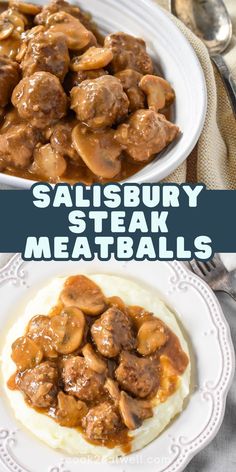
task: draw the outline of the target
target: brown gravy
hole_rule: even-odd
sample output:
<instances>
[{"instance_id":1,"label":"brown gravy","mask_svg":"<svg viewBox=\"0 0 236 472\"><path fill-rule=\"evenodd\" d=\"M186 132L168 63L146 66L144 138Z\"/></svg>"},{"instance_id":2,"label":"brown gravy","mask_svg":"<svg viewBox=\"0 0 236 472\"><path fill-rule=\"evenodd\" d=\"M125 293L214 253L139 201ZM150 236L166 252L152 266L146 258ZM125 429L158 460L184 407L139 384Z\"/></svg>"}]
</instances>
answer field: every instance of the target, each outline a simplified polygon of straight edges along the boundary
<instances>
[{"instance_id":1,"label":"brown gravy","mask_svg":"<svg viewBox=\"0 0 236 472\"><path fill-rule=\"evenodd\" d=\"M161 322L168 337L166 344L148 357L158 366L157 374L159 377L159 386L157 392L154 393L155 402L163 402L178 389L179 381L179 377L185 370L189 362L188 356L184 352L177 337L165 324ZM118 297L105 298L106 308L116 307L131 318L132 322L134 336L137 336L138 331L143 322L153 320L153 315L142 308L138 306L128 306ZM111 448L120 446L123 452L128 453L132 450L132 434L122 422L121 428L113 435L104 436L102 440L92 440L86 437L85 432L81 426L75 428L86 438L89 443L96 445L102 445ZM86 334L82 346L88 342L93 344L93 348L97 355L100 355L93 341L90 333L90 329L94 321L98 320L100 316L86 316L86 322L89 332L86 329ZM32 405L30 399L25 396L25 400L27 404L41 414L45 414L57 422L56 407L38 408ZM112 400L106 389L96 400L86 401L87 407L90 409L106 401ZM19 389L19 379L22 374L18 371L10 377L7 385L9 389L14 390ZM118 358L106 359L108 362L108 373L105 375L114 378L114 372L120 362ZM51 318L60 314L63 308L61 300L58 304L50 310L48 316ZM61 361L64 355L56 353L56 357L51 358L55 366L56 365L59 372L61 368ZM71 354L72 356L81 355L81 347ZM44 341L49 347L50 340L44 337ZM63 385L59 379L59 391L63 389ZM152 401L154 395L151 395L146 399ZM133 354L140 356L134 349ZM44 357L41 363L49 359ZM24 334L27 335L29 327ZM37 338L33 339L37 344ZM40 339L41 344L43 339Z\"/></svg>"},{"instance_id":2,"label":"brown gravy","mask_svg":"<svg viewBox=\"0 0 236 472\"><path fill-rule=\"evenodd\" d=\"M92 172L87 166L80 166L73 164L74 163L67 158L67 166L66 170L62 176L51 180L53 182L65 182L72 184L79 182L89 185L97 182L103 184L111 182L123 181L142 170L148 163L147 161L143 162L136 162L130 159L124 154L121 158L121 171L113 178L106 179L106 178L99 177ZM1 172L13 176L35 181L36 180L40 181L45 179L36 172L31 172L30 167L22 169L12 166L10 163L6 168L2 168ZM169 108L164 110L163 113L167 119L171 121L172 113L172 105ZM8 1L0 1L0 14L8 8ZM17 40L11 37L4 40L14 45L13 43ZM32 17L26 15L29 21L29 29L32 25ZM95 26L89 21L90 27L95 28ZM13 121L11 125L18 124ZM0 45L0 56L1 54L1 43ZM1 112L0 114L0 124L1 122ZM149 160L153 160L153 157ZM2 118L4 117L2 113Z\"/></svg>"}]
</instances>

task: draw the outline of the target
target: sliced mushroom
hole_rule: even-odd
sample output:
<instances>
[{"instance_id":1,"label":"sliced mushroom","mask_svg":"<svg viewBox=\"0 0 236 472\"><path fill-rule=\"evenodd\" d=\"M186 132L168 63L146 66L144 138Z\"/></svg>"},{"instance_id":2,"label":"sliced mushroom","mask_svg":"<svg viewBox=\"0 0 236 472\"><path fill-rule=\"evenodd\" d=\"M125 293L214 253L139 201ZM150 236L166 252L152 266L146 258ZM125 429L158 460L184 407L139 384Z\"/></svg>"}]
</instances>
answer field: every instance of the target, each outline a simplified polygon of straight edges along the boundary
<instances>
[{"instance_id":1,"label":"sliced mushroom","mask_svg":"<svg viewBox=\"0 0 236 472\"><path fill-rule=\"evenodd\" d=\"M106 371L107 367L106 363L97 355L93 348L91 344L88 343L83 347L82 352L83 354L86 362L89 368L94 371L100 374L104 373Z\"/></svg>"},{"instance_id":2,"label":"sliced mushroom","mask_svg":"<svg viewBox=\"0 0 236 472\"><path fill-rule=\"evenodd\" d=\"M52 148L51 144L48 144L35 148L33 156L35 158L31 167L31 172L39 175L44 178L48 179L50 181L55 181L65 173L67 166L66 161L63 156Z\"/></svg>"},{"instance_id":3,"label":"sliced mushroom","mask_svg":"<svg viewBox=\"0 0 236 472\"><path fill-rule=\"evenodd\" d=\"M107 301L110 306L114 306L116 307L124 313L128 312L127 311L126 306L124 302L120 297L116 296L112 296L107 299Z\"/></svg>"},{"instance_id":4,"label":"sliced mushroom","mask_svg":"<svg viewBox=\"0 0 236 472\"><path fill-rule=\"evenodd\" d=\"M165 345L168 340L168 336L165 331L164 325L158 320L153 318L153 320L147 321L144 322L139 329L137 337L137 343L138 341L137 349L139 353L145 356L149 355L155 352L156 350Z\"/></svg>"},{"instance_id":5,"label":"sliced mushroom","mask_svg":"<svg viewBox=\"0 0 236 472\"><path fill-rule=\"evenodd\" d=\"M16 61L21 62L23 59L26 53L28 46L29 41L36 37L39 33L42 33L46 31L43 25L37 25L30 29L25 31L21 36L21 44L19 50L19 51L16 57Z\"/></svg>"},{"instance_id":6,"label":"sliced mushroom","mask_svg":"<svg viewBox=\"0 0 236 472\"><path fill-rule=\"evenodd\" d=\"M13 37L12 35L6 38L7 39L0 40L0 56L6 56L10 59L15 59L20 49L21 43L21 41L19 37Z\"/></svg>"},{"instance_id":7,"label":"sliced mushroom","mask_svg":"<svg viewBox=\"0 0 236 472\"><path fill-rule=\"evenodd\" d=\"M106 308L106 303L105 298L101 290L93 281L86 277L82 275L76 275L68 278L65 283L64 288L61 293L60 299L65 306L69 306L73 305L76 306L86 314L89 315L96 316L102 313Z\"/></svg>"},{"instance_id":8,"label":"sliced mushroom","mask_svg":"<svg viewBox=\"0 0 236 472\"><path fill-rule=\"evenodd\" d=\"M0 40L3 40L7 38L11 35L14 30L14 25L11 23L1 18L0 19Z\"/></svg>"},{"instance_id":9,"label":"sliced mushroom","mask_svg":"<svg viewBox=\"0 0 236 472\"><path fill-rule=\"evenodd\" d=\"M175 93L170 84L164 79L160 77L151 75L144 75L140 82L139 86L144 93L145 93L147 97L148 107L156 111L157 112L165 107L170 106L175 99Z\"/></svg>"},{"instance_id":10,"label":"sliced mushroom","mask_svg":"<svg viewBox=\"0 0 236 472\"><path fill-rule=\"evenodd\" d=\"M117 407L119 405L120 397L120 391L117 382L110 378L107 378L106 383L105 381L104 387L108 392L110 396Z\"/></svg>"},{"instance_id":11,"label":"sliced mushroom","mask_svg":"<svg viewBox=\"0 0 236 472\"><path fill-rule=\"evenodd\" d=\"M59 354L69 354L79 348L82 342L84 334L85 328L85 319L84 315L81 310L76 307L68 307L63 310L61 314L52 317L50 327L51 335L54 347Z\"/></svg>"},{"instance_id":12,"label":"sliced mushroom","mask_svg":"<svg viewBox=\"0 0 236 472\"><path fill-rule=\"evenodd\" d=\"M121 169L121 162L119 158L123 148L114 139L115 130L110 129L94 132L82 125L78 124L72 131L72 135L73 145L85 163L92 172L99 177L109 179L118 175Z\"/></svg>"},{"instance_id":13,"label":"sliced mushroom","mask_svg":"<svg viewBox=\"0 0 236 472\"><path fill-rule=\"evenodd\" d=\"M35 315L31 320L28 326L27 335L39 346L40 346L44 353L44 357L52 359L57 357L58 355L53 346L51 337L50 326L51 320L49 316L41 315Z\"/></svg>"},{"instance_id":14,"label":"sliced mushroom","mask_svg":"<svg viewBox=\"0 0 236 472\"><path fill-rule=\"evenodd\" d=\"M25 16L23 15L18 11L12 8L9 8L3 12L0 16L0 18L2 25L8 25L12 25L15 33L18 33L19 36L25 30L25 26L26 26L28 22Z\"/></svg>"},{"instance_id":15,"label":"sliced mushroom","mask_svg":"<svg viewBox=\"0 0 236 472\"><path fill-rule=\"evenodd\" d=\"M75 71L92 70L100 69L105 67L111 62L113 58L113 54L111 50L107 48L97 47L91 47L81 56L77 57L72 60L71 66L71 70Z\"/></svg>"},{"instance_id":16,"label":"sliced mushroom","mask_svg":"<svg viewBox=\"0 0 236 472\"><path fill-rule=\"evenodd\" d=\"M12 353L11 355L12 359L16 365L18 370L23 371L27 369L33 368L41 362L43 358L43 350L31 339L27 335L19 338L13 343L12 348Z\"/></svg>"},{"instance_id":17,"label":"sliced mushroom","mask_svg":"<svg viewBox=\"0 0 236 472\"><path fill-rule=\"evenodd\" d=\"M68 48L74 50L80 50L84 48L89 45L95 44L97 43L96 39L91 31L87 30L79 20L68 13L61 11L51 15L47 19L46 24L49 28L49 33L52 32L63 33L66 37Z\"/></svg>"},{"instance_id":18,"label":"sliced mushroom","mask_svg":"<svg viewBox=\"0 0 236 472\"><path fill-rule=\"evenodd\" d=\"M42 7L38 5L31 3L22 2L18 0L10 0L9 2L9 6L13 8L18 10L20 12L27 15L32 15L34 16L40 13L42 9Z\"/></svg>"},{"instance_id":19,"label":"sliced mushroom","mask_svg":"<svg viewBox=\"0 0 236 472\"><path fill-rule=\"evenodd\" d=\"M119 408L122 418L124 423L128 429L133 430L141 426L143 420L152 417L153 413L152 409L151 402L142 400L137 400L131 397L126 393L122 391L120 395Z\"/></svg>"},{"instance_id":20,"label":"sliced mushroom","mask_svg":"<svg viewBox=\"0 0 236 472\"><path fill-rule=\"evenodd\" d=\"M58 406L56 410L56 419L58 423L62 426L71 427L75 427L80 425L82 418L88 413L88 409L87 404L83 402L75 399L73 396L64 394L64 392L60 391L57 398L58 400Z\"/></svg>"}]
</instances>

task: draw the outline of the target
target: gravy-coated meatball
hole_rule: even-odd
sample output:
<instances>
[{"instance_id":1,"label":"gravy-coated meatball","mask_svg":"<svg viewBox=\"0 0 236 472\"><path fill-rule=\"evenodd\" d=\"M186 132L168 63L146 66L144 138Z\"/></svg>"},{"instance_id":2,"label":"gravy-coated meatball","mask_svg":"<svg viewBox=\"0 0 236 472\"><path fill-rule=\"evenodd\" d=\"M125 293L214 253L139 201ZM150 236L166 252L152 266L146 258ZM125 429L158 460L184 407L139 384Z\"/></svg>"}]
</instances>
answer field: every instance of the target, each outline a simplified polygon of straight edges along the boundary
<instances>
[{"instance_id":1,"label":"gravy-coated meatball","mask_svg":"<svg viewBox=\"0 0 236 472\"><path fill-rule=\"evenodd\" d=\"M5 107L9 103L13 89L16 86L20 79L19 68L18 64L14 61L4 56L0 56L0 107Z\"/></svg>"},{"instance_id":2,"label":"gravy-coated meatball","mask_svg":"<svg viewBox=\"0 0 236 472\"><path fill-rule=\"evenodd\" d=\"M127 95L130 103L129 108L130 111L133 112L139 109L143 109L145 106L145 97L144 93L139 86L139 83L143 76L138 72L134 70L130 69L126 69L117 73L115 76L121 81L123 88Z\"/></svg>"},{"instance_id":3,"label":"gravy-coated meatball","mask_svg":"<svg viewBox=\"0 0 236 472\"><path fill-rule=\"evenodd\" d=\"M21 123L10 127L0 134L0 158L2 163L6 166L23 169L27 167L30 163L33 153L34 148L37 143L39 139L39 132L27 124Z\"/></svg>"},{"instance_id":4,"label":"gravy-coated meatball","mask_svg":"<svg viewBox=\"0 0 236 472\"><path fill-rule=\"evenodd\" d=\"M94 129L103 128L107 126L111 126L126 116L128 112L129 101L127 96L123 90L121 83L117 78L107 75L98 78L94 80L88 80L84 81L78 86L73 88L71 92L71 107L76 113L78 120L84 123L88 126Z\"/></svg>"},{"instance_id":5,"label":"gravy-coated meatball","mask_svg":"<svg viewBox=\"0 0 236 472\"><path fill-rule=\"evenodd\" d=\"M109 72L104 69L96 69L98 70L80 71L74 71L70 70L65 79L63 86L67 93L69 93L73 87L75 87L83 82L83 81L88 80L92 80L103 76L109 74L107 73Z\"/></svg>"},{"instance_id":6,"label":"gravy-coated meatball","mask_svg":"<svg viewBox=\"0 0 236 472\"><path fill-rule=\"evenodd\" d=\"M113 73L116 73L125 69L133 69L143 74L152 74L153 70L153 65L151 57L148 54L146 50L146 45L143 39L135 37L125 33L120 32L108 35L105 39L104 46L112 49L113 57L111 64Z\"/></svg>"},{"instance_id":7,"label":"gravy-coated meatball","mask_svg":"<svg viewBox=\"0 0 236 472\"><path fill-rule=\"evenodd\" d=\"M84 358L79 356L65 358L62 364L62 379L64 384L64 388L65 392L72 394L79 399L85 401L92 401L100 397L103 392L104 379L104 375L101 375L89 368Z\"/></svg>"},{"instance_id":8,"label":"gravy-coated meatball","mask_svg":"<svg viewBox=\"0 0 236 472\"><path fill-rule=\"evenodd\" d=\"M17 384L19 388L25 395L32 405L32 406L40 408L47 408L51 406L55 403L58 389L58 373L57 368L52 362L46 361L32 369L25 370L22 374L18 374L17 379Z\"/></svg>"},{"instance_id":9,"label":"gravy-coated meatball","mask_svg":"<svg viewBox=\"0 0 236 472\"><path fill-rule=\"evenodd\" d=\"M110 403L106 401L93 408L91 408L86 416L83 420L83 426L86 432L86 436L90 439L94 439L97 440L102 439L105 437L110 437L118 432L121 427L121 422L120 417L114 406Z\"/></svg>"},{"instance_id":10,"label":"gravy-coated meatball","mask_svg":"<svg viewBox=\"0 0 236 472\"><path fill-rule=\"evenodd\" d=\"M30 121L31 124L37 128L44 128L54 123L66 114L67 106L67 98L58 78L50 73L46 72L37 72L30 76L21 80L14 90L12 97L12 103L18 110L19 115L24 119Z\"/></svg>"},{"instance_id":11,"label":"gravy-coated meatball","mask_svg":"<svg viewBox=\"0 0 236 472\"><path fill-rule=\"evenodd\" d=\"M142 358L128 352L123 351L120 357L120 363L115 373L117 381L122 388L123 389L129 392L137 397L144 398L151 395L155 394L158 388L159 384L159 373L157 365L149 358Z\"/></svg>"},{"instance_id":12,"label":"gravy-coated meatball","mask_svg":"<svg viewBox=\"0 0 236 472\"><path fill-rule=\"evenodd\" d=\"M91 334L99 352L103 355L109 358L116 357L120 353L122 349L131 350L135 348L136 343L132 327L130 320L122 311L115 307L111 307L106 311L103 314L100 318L96 320L91 329Z\"/></svg>"},{"instance_id":13,"label":"gravy-coated meatball","mask_svg":"<svg viewBox=\"0 0 236 472\"><path fill-rule=\"evenodd\" d=\"M73 122L64 122L60 121L54 128L50 139L51 145L54 150L64 156L68 157L72 160L79 165L83 165L83 162L76 150L72 144L72 131L75 125Z\"/></svg>"},{"instance_id":14,"label":"gravy-coated meatball","mask_svg":"<svg viewBox=\"0 0 236 472\"><path fill-rule=\"evenodd\" d=\"M179 132L179 128L175 125L167 120L164 115L159 114L152 110L138 110L130 116L127 121L119 126L115 134L115 139L121 144L128 155L136 161L144 162L157 153L161 151L176 138Z\"/></svg>"},{"instance_id":15,"label":"gravy-coated meatball","mask_svg":"<svg viewBox=\"0 0 236 472\"><path fill-rule=\"evenodd\" d=\"M30 40L28 45L27 50L21 65L23 72L23 76L29 76L39 71L45 71L53 74L63 81L68 71L70 59L66 40L64 35L57 33L52 34L41 32Z\"/></svg>"}]
</instances>

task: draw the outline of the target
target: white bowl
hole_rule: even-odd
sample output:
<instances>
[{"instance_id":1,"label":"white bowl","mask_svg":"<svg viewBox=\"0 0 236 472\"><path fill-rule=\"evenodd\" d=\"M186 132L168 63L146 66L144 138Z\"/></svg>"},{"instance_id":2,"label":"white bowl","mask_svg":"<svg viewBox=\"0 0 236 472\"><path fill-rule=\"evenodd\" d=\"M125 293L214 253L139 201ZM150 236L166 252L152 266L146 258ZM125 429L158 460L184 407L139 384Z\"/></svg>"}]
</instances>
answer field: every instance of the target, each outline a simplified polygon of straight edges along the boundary
<instances>
[{"instance_id":1,"label":"white bowl","mask_svg":"<svg viewBox=\"0 0 236 472\"><path fill-rule=\"evenodd\" d=\"M69 456L48 447L32 435L15 419L3 388L1 388L0 403L0 471L6 470L21 472L77 472L81 471L92 472L180 472L185 470L190 460L214 438L223 420L227 393L232 382L235 370L234 351L229 329L217 299L209 287L200 279L186 269L182 263L174 261L170 262L130 261L126 262L111 260L107 262L95 260L89 262L79 261L52 261L46 262L24 261L16 253L0 272L0 297L1 301L0 316L0 356L4 345L7 332L32 297L54 277L71 275L79 272L84 274L101 273L116 275L133 281L159 295L176 314L190 349L192 373L191 393L181 414L176 417L160 436L140 451L114 461L94 461L90 458ZM3 387L1 358L0 360L0 383Z\"/></svg>"},{"instance_id":2,"label":"white bowl","mask_svg":"<svg viewBox=\"0 0 236 472\"><path fill-rule=\"evenodd\" d=\"M129 179L128 182L157 182L169 175L187 158L197 142L204 124L207 100L205 80L201 66L195 53L191 46L177 27L160 7L156 4L155 0L136 0L134 9L134 2L130 0L80 0L79 5L86 10L90 11L100 28L107 32L123 31L143 38L147 42L148 48L154 59L160 65L165 77L169 80L176 92L176 102L174 116L174 121L180 128L182 133L179 139L170 146L148 165ZM0 183L29 189L33 182L28 180L0 173ZM47 2L38 0L34 1L40 4Z\"/></svg>"}]
</instances>

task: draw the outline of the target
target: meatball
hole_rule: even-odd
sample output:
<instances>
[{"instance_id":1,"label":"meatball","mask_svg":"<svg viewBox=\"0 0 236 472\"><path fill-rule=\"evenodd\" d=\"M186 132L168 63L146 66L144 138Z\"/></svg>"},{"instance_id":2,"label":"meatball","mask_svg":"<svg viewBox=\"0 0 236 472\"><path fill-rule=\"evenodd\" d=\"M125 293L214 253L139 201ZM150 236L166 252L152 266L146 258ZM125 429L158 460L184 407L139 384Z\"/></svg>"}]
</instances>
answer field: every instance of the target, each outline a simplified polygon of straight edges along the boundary
<instances>
[{"instance_id":1,"label":"meatball","mask_svg":"<svg viewBox=\"0 0 236 472\"><path fill-rule=\"evenodd\" d=\"M138 110L129 117L127 121L119 126L115 134L115 138L122 146L128 155L136 161L144 162L161 151L176 138L179 133L179 128L175 125L167 120L164 115L159 114L152 110Z\"/></svg>"},{"instance_id":2,"label":"meatball","mask_svg":"<svg viewBox=\"0 0 236 472\"><path fill-rule=\"evenodd\" d=\"M119 415L114 406L108 402L104 402L93 408L91 408L85 418L83 418L82 423L83 427L85 430L86 435L89 439L93 439L97 440L111 437L113 435L117 434L117 433L121 427L121 420Z\"/></svg>"},{"instance_id":3,"label":"meatball","mask_svg":"<svg viewBox=\"0 0 236 472\"><path fill-rule=\"evenodd\" d=\"M54 128L50 139L51 145L54 150L64 156L68 156L72 160L79 165L84 165L82 160L75 149L72 144L72 131L75 125L73 122L59 122Z\"/></svg>"},{"instance_id":4,"label":"meatball","mask_svg":"<svg viewBox=\"0 0 236 472\"><path fill-rule=\"evenodd\" d=\"M19 68L18 64L14 61L4 56L0 56L0 107L5 107L9 103L11 96L13 90L19 81L20 79Z\"/></svg>"},{"instance_id":5,"label":"meatball","mask_svg":"<svg viewBox=\"0 0 236 472\"><path fill-rule=\"evenodd\" d=\"M23 76L29 76L39 71L45 71L53 74L63 81L68 71L70 59L66 40L64 35L57 33L51 34L42 32L38 34L30 40L23 60L21 64L23 72Z\"/></svg>"},{"instance_id":6,"label":"meatball","mask_svg":"<svg viewBox=\"0 0 236 472\"><path fill-rule=\"evenodd\" d=\"M21 80L14 90L12 97L12 103L17 109L20 116L24 119L30 121L31 124L37 128L44 128L54 123L66 114L67 106L67 98L58 78L50 73L42 71L43 72L37 72L32 75Z\"/></svg>"},{"instance_id":7,"label":"meatball","mask_svg":"<svg viewBox=\"0 0 236 472\"><path fill-rule=\"evenodd\" d=\"M80 17L81 11L80 13L80 8L76 6L71 4L64 0L52 0L49 4L44 6L41 11L35 18L35 23L38 24L45 24L50 15L54 14L58 12L63 11L78 18Z\"/></svg>"},{"instance_id":8,"label":"meatball","mask_svg":"<svg viewBox=\"0 0 236 472\"><path fill-rule=\"evenodd\" d=\"M153 65L151 57L148 54L146 50L146 46L145 42L141 39L128 34L120 32L108 35L105 39L104 46L112 49L113 57L111 64L112 70L114 74L125 69L133 69L143 74L152 74L153 70Z\"/></svg>"},{"instance_id":9,"label":"meatball","mask_svg":"<svg viewBox=\"0 0 236 472\"><path fill-rule=\"evenodd\" d=\"M56 366L51 362L47 361L40 364L34 368L27 370L22 374L17 374L17 385L20 390L25 394L27 398L34 407L43 408L48 408L55 403L58 390L58 372Z\"/></svg>"},{"instance_id":10,"label":"meatball","mask_svg":"<svg viewBox=\"0 0 236 472\"><path fill-rule=\"evenodd\" d=\"M133 332L131 322L127 316L121 311L116 307L111 307L92 325L91 332L93 338L95 342L100 353L105 356L110 358L115 357L120 353L122 349L131 350L135 348L136 343Z\"/></svg>"},{"instance_id":11,"label":"meatball","mask_svg":"<svg viewBox=\"0 0 236 472\"><path fill-rule=\"evenodd\" d=\"M77 397L78 399L86 401L92 401L97 398L102 394L103 390L104 380L104 376L97 373L88 367L86 362L83 357L76 356L64 359L62 366L62 378L64 385L64 390L68 393L70 393Z\"/></svg>"},{"instance_id":12,"label":"meatball","mask_svg":"<svg viewBox=\"0 0 236 472\"><path fill-rule=\"evenodd\" d=\"M14 125L6 130L2 130L2 134L0 134L0 158L3 163L7 166L24 169L27 168L30 163L33 153L34 148L38 141L40 136L39 131L33 128L29 124L21 123L23 124Z\"/></svg>"},{"instance_id":13,"label":"meatball","mask_svg":"<svg viewBox=\"0 0 236 472\"><path fill-rule=\"evenodd\" d=\"M103 69L96 69L98 70L80 71L69 71L69 72L66 77L63 86L67 93L69 93L73 87L75 87L83 82L83 81L88 80L92 80L101 77L105 75L108 75L108 71L107 71Z\"/></svg>"},{"instance_id":14,"label":"meatball","mask_svg":"<svg viewBox=\"0 0 236 472\"><path fill-rule=\"evenodd\" d=\"M139 83L143 76L138 71L127 69L117 73L115 76L121 81L123 88L127 95L130 103L129 108L130 111L133 112L137 110L145 108L145 95L139 87Z\"/></svg>"},{"instance_id":15,"label":"meatball","mask_svg":"<svg viewBox=\"0 0 236 472\"><path fill-rule=\"evenodd\" d=\"M115 372L116 378L123 389L140 398L144 398L152 394L153 396L157 390L159 385L159 381L158 368L154 361L148 358L141 358L129 353L124 351L120 357L120 363L118 367Z\"/></svg>"},{"instance_id":16,"label":"meatball","mask_svg":"<svg viewBox=\"0 0 236 472\"><path fill-rule=\"evenodd\" d=\"M91 128L96 129L111 126L117 122L118 122L128 114L129 101L127 96L123 90L121 83L117 78L109 75L92 80L86 80L76 87L73 88L71 92L71 107L76 113L78 120L84 123Z\"/></svg>"}]
</instances>

